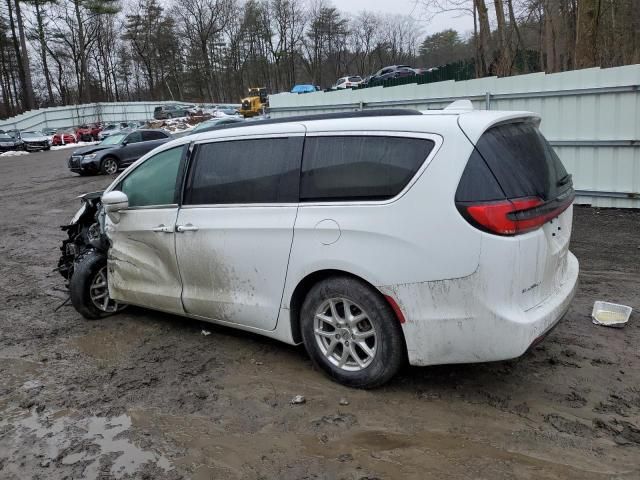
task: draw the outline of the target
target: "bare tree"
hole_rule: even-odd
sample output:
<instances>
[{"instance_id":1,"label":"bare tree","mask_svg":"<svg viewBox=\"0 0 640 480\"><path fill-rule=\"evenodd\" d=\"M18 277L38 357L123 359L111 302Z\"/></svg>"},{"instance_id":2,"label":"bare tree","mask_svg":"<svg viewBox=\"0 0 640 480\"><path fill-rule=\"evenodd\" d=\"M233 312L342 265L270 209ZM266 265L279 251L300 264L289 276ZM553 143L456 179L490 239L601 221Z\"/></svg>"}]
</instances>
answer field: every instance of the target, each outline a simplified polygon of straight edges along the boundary
<instances>
[{"instance_id":1,"label":"bare tree","mask_svg":"<svg viewBox=\"0 0 640 480\"><path fill-rule=\"evenodd\" d=\"M208 98L211 101L215 101L215 95L214 84L215 76L212 59L212 53L216 43L220 43L220 37L226 26L231 20L235 4L234 0L182 0L174 7L181 24L183 34L191 40L201 56Z\"/></svg>"}]
</instances>

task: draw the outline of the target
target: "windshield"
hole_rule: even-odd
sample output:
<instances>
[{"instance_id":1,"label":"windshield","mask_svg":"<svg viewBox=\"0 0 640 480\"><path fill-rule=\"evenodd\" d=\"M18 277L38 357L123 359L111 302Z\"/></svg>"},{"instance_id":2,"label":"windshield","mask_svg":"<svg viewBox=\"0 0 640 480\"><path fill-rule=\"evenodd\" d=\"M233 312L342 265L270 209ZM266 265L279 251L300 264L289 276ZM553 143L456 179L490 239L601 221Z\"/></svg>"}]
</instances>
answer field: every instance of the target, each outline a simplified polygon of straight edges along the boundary
<instances>
[{"instance_id":1,"label":"windshield","mask_svg":"<svg viewBox=\"0 0 640 480\"><path fill-rule=\"evenodd\" d=\"M105 138L100 144L101 145L110 145L117 144L121 143L124 138L125 138L125 134L115 134Z\"/></svg>"},{"instance_id":2,"label":"windshield","mask_svg":"<svg viewBox=\"0 0 640 480\"><path fill-rule=\"evenodd\" d=\"M27 132L22 132L21 136L24 138L35 138L43 136L41 132L34 131L31 131Z\"/></svg>"}]
</instances>

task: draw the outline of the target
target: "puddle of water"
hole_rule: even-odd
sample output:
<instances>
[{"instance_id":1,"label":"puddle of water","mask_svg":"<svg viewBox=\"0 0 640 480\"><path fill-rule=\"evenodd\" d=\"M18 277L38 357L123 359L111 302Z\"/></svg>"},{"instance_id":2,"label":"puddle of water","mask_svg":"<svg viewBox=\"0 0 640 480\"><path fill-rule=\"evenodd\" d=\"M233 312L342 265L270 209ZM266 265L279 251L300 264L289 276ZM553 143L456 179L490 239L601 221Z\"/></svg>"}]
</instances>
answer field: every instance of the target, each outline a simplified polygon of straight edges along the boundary
<instances>
[{"instance_id":1,"label":"puddle of water","mask_svg":"<svg viewBox=\"0 0 640 480\"><path fill-rule=\"evenodd\" d=\"M136 472L145 464L152 463L167 472L173 467L167 458L157 453L140 448L124 435L132 426L131 418L125 414L115 417L84 417L76 418L70 411L62 411L48 416L39 416L35 411L26 417L7 418L0 421L0 429L7 426L14 427L12 434L0 440L0 446L9 458L18 458L27 452L40 459L44 457L52 462L59 459L63 465L71 466L80 462L85 464L82 473L82 478L88 480L97 480L104 477L105 471L101 468L100 459L107 454L112 460L109 478L118 479ZM80 451L73 451L65 455L65 451L73 450L77 445ZM10 441L11 445L5 445L6 441Z\"/></svg>"}]
</instances>

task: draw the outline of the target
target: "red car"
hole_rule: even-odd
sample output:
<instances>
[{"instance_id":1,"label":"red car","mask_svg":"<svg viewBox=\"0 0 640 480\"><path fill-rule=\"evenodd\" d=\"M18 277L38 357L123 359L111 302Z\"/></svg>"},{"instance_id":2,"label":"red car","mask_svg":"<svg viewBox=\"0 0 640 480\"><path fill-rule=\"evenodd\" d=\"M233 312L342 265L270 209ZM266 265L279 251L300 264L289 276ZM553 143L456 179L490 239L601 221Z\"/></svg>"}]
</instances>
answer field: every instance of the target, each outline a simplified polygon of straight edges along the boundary
<instances>
[{"instance_id":1,"label":"red car","mask_svg":"<svg viewBox=\"0 0 640 480\"><path fill-rule=\"evenodd\" d=\"M56 146L61 145L72 143L77 143L77 139L76 134L72 131L58 131L53 135L52 140L52 145Z\"/></svg>"},{"instance_id":2,"label":"red car","mask_svg":"<svg viewBox=\"0 0 640 480\"><path fill-rule=\"evenodd\" d=\"M90 125L83 125L79 126L76 130L76 136L79 140L84 141L90 141L98 139L98 135L102 130L100 126L96 124L92 124Z\"/></svg>"}]
</instances>

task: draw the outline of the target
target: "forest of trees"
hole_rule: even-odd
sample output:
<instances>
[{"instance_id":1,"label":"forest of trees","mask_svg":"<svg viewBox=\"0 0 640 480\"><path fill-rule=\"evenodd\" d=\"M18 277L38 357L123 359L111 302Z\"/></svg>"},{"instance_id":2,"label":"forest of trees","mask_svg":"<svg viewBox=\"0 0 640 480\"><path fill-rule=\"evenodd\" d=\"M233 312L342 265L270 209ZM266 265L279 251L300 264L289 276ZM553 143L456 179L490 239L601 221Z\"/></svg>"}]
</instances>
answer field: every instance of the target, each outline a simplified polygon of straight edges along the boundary
<instances>
[{"instance_id":1,"label":"forest of trees","mask_svg":"<svg viewBox=\"0 0 640 480\"><path fill-rule=\"evenodd\" d=\"M0 0L0 119L37 107L103 101L149 100L170 99L205 102L237 102L249 86L265 86L271 92L288 91L294 83L312 83L328 88L340 75L353 74L369 75L384 65L407 64L418 67L433 67L461 60L473 61L476 76L515 74L534 71L554 72L593 66L607 67L640 62L640 7L638 0L417 0L413 15L386 15L365 11L347 16L328 0ZM448 29L426 36L429 20L445 11L468 16L473 27L468 33Z\"/></svg>"}]
</instances>

